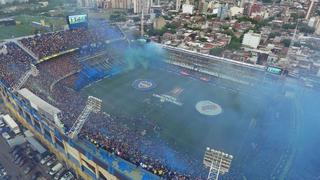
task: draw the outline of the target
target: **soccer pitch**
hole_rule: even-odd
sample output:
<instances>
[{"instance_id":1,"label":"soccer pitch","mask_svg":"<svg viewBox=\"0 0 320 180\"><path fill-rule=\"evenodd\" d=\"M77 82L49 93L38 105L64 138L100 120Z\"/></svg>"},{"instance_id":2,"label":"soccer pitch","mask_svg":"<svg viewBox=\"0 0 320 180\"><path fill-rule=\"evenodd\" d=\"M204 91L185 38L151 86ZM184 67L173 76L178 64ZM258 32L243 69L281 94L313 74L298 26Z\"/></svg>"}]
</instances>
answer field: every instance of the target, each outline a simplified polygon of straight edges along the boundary
<instances>
[{"instance_id":1,"label":"soccer pitch","mask_svg":"<svg viewBox=\"0 0 320 180\"><path fill-rule=\"evenodd\" d=\"M148 69L136 69L96 82L80 91L85 96L94 96L103 100L103 110L112 115L118 115L130 117L147 117L139 121L125 120L120 120L119 122L127 125L131 131L145 132L147 136L153 137L161 139L162 145L168 146L173 152L181 152L187 155L193 159L197 159L200 167L206 146L208 147L223 151L236 157L233 167L241 168L243 172L250 169L242 169L243 162L252 151L255 151L261 134L280 131L290 120L290 118L281 122L270 121L276 115L268 113L275 112L269 104L269 99L259 97L258 93L253 94L236 91L225 87L223 80L216 80L218 84L209 84L206 82L186 76L176 74L162 70ZM202 114L198 112L195 106L199 101L210 101L218 105L223 109L220 114L211 116ZM256 162L255 159L266 159L263 154L272 152L275 164L280 157L283 150L279 148L277 151L272 150L263 152L256 157L248 157L259 165L253 163L250 171L254 168L259 169L263 167L260 160ZM143 79L151 81L155 86L149 90L143 90L133 87L134 81ZM172 95L181 105L166 101L162 101L153 94L164 95ZM145 153L150 153L161 158L173 159L173 156L169 156L164 152L153 153L148 151ZM288 136L284 132L277 141L288 142ZM270 129L262 127L264 123L271 124ZM251 133L255 134L259 138L253 137ZM266 175L269 176L271 172L266 171ZM268 140L265 144L273 143ZM263 178L263 172L259 175ZM235 83L233 87L238 87ZM274 165L270 165L271 170ZM145 148L141 145L142 150ZM227 82L229 85L233 83Z\"/></svg>"},{"instance_id":2,"label":"soccer pitch","mask_svg":"<svg viewBox=\"0 0 320 180\"><path fill-rule=\"evenodd\" d=\"M36 32L36 28L32 26L32 21L39 22L41 21L39 20L44 20L47 25L53 24L53 25L61 27L62 26L66 24L66 22L65 18L56 18L52 17L36 16L24 15L21 15L13 17L13 19L19 22L17 25L11 26L4 26L0 28L0 40L4 39L15 38L23 36L32 35ZM43 29L38 31L44 33L49 31Z\"/></svg>"}]
</instances>

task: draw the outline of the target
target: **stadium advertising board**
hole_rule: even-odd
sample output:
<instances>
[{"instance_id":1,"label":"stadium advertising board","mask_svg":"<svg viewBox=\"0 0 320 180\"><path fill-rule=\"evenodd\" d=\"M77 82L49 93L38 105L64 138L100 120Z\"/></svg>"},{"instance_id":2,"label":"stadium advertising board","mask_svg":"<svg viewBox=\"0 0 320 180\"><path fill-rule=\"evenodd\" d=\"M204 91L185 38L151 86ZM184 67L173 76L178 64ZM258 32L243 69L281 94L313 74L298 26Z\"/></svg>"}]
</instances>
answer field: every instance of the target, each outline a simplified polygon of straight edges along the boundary
<instances>
[{"instance_id":1,"label":"stadium advertising board","mask_svg":"<svg viewBox=\"0 0 320 180\"><path fill-rule=\"evenodd\" d=\"M283 69L275 67L273 67L269 66L268 68L267 66L267 72L274 74L281 75L283 70Z\"/></svg>"},{"instance_id":2,"label":"stadium advertising board","mask_svg":"<svg viewBox=\"0 0 320 180\"><path fill-rule=\"evenodd\" d=\"M70 29L74 29L83 27L87 27L88 25L88 18L87 14L83 14L81 15L72 15L67 17L67 21Z\"/></svg>"}]
</instances>

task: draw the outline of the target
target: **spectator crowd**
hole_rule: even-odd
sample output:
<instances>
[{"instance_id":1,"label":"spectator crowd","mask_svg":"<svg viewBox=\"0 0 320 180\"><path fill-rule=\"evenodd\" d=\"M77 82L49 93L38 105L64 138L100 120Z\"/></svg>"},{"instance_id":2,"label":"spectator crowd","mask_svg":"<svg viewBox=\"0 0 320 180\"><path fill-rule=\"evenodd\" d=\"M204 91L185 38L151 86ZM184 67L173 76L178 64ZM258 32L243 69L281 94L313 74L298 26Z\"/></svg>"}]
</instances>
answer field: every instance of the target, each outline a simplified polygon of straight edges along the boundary
<instances>
[{"instance_id":1,"label":"spectator crowd","mask_svg":"<svg viewBox=\"0 0 320 180\"><path fill-rule=\"evenodd\" d=\"M53 55L75 48L79 48L83 46L100 42L105 42L112 39L118 39L123 36L120 31L116 27L102 28L96 27L98 28L90 29L82 28L71 30L62 31L43 34L38 35L20 40L22 44L34 53L39 59Z\"/></svg>"},{"instance_id":2,"label":"spectator crowd","mask_svg":"<svg viewBox=\"0 0 320 180\"><path fill-rule=\"evenodd\" d=\"M31 66L30 65L34 62L33 58L17 45L12 42L10 42L1 48L6 48L6 53L1 53L0 56L0 76L3 81L7 85L11 87L21 78L23 74L29 70L30 70Z\"/></svg>"},{"instance_id":3,"label":"spectator crowd","mask_svg":"<svg viewBox=\"0 0 320 180\"><path fill-rule=\"evenodd\" d=\"M32 57L25 52L14 43L7 43L8 54L0 54L0 74L2 79L11 86L20 78L22 73L30 69L30 64L35 64L40 73L36 77L31 76L23 87L30 89L35 94L49 103L59 108L62 112L62 120L67 130L69 129L85 106L86 100L80 93L74 90L74 86L77 80L77 76L82 67L78 59L80 55L78 51L73 52L61 55L40 63L35 63ZM136 117L131 117L124 112L120 114L108 115L103 113L93 114L90 117L90 123L86 124L80 135L81 138L91 142L97 146L130 162L138 167L141 167L157 175L166 179L203 179L202 166L193 169L195 171L190 170L182 172L171 167L167 164L166 160L155 158L141 151L140 147L141 143L146 147L151 149L156 146L157 142L139 131L133 131L124 123L118 122L149 122L143 114ZM82 29L71 30L38 35L20 40L22 44L29 49L40 58L47 57L74 48L79 48L90 44L108 40L114 38L120 38L119 33L115 33L115 29L104 30L99 28L94 30ZM200 163L188 160L189 166L192 167ZM156 125L152 124L148 124L148 129L157 129ZM116 61L110 60L111 65L115 63L119 64L119 60ZM110 53L117 57L121 57L121 51L119 54ZM101 128L105 129L107 133L102 133ZM200 169L201 172L195 172Z\"/></svg>"}]
</instances>

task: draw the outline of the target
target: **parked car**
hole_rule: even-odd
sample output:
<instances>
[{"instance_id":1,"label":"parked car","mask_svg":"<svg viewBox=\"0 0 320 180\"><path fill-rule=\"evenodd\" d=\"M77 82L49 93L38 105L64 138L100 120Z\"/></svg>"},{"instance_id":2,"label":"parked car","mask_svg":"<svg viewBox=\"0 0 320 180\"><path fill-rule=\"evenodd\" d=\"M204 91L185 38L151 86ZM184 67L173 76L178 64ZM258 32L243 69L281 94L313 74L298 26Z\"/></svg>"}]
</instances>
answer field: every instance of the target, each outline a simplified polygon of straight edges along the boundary
<instances>
[{"instance_id":1,"label":"parked car","mask_svg":"<svg viewBox=\"0 0 320 180\"><path fill-rule=\"evenodd\" d=\"M60 180L70 180L74 179L74 175L69 171L61 177Z\"/></svg>"},{"instance_id":2,"label":"parked car","mask_svg":"<svg viewBox=\"0 0 320 180\"><path fill-rule=\"evenodd\" d=\"M54 158L50 159L46 164L48 167L52 165L52 163L53 165L56 160L55 156Z\"/></svg>"},{"instance_id":3,"label":"parked car","mask_svg":"<svg viewBox=\"0 0 320 180\"><path fill-rule=\"evenodd\" d=\"M13 155L13 159L14 161L18 159L18 158L22 156L23 155L19 153L15 153L17 154Z\"/></svg>"},{"instance_id":4,"label":"parked car","mask_svg":"<svg viewBox=\"0 0 320 180\"><path fill-rule=\"evenodd\" d=\"M5 133L2 133L2 137L6 139L7 140L11 138L11 137L7 132L3 132Z\"/></svg>"},{"instance_id":5,"label":"parked car","mask_svg":"<svg viewBox=\"0 0 320 180\"><path fill-rule=\"evenodd\" d=\"M24 158L19 162L18 166L21 167L26 163L26 159Z\"/></svg>"},{"instance_id":6,"label":"parked car","mask_svg":"<svg viewBox=\"0 0 320 180\"><path fill-rule=\"evenodd\" d=\"M12 152L11 154L14 156L17 154L21 153L22 150L23 149L19 148L13 151Z\"/></svg>"},{"instance_id":7,"label":"parked car","mask_svg":"<svg viewBox=\"0 0 320 180\"><path fill-rule=\"evenodd\" d=\"M34 150L33 152L31 152L28 154L27 155L29 159L33 159L35 157L36 153Z\"/></svg>"},{"instance_id":8,"label":"parked car","mask_svg":"<svg viewBox=\"0 0 320 180\"><path fill-rule=\"evenodd\" d=\"M63 168L63 165L59 162L56 164L50 169L49 174L52 176L56 174L59 170Z\"/></svg>"},{"instance_id":9,"label":"parked car","mask_svg":"<svg viewBox=\"0 0 320 180\"><path fill-rule=\"evenodd\" d=\"M42 176L41 172L38 171L36 172L32 175L31 180L36 180L41 176Z\"/></svg>"},{"instance_id":10,"label":"parked car","mask_svg":"<svg viewBox=\"0 0 320 180\"><path fill-rule=\"evenodd\" d=\"M0 171L1 172L6 172L6 169L5 168L1 168Z\"/></svg>"},{"instance_id":11,"label":"parked car","mask_svg":"<svg viewBox=\"0 0 320 180\"><path fill-rule=\"evenodd\" d=\"M5 171L1 172L0 173L0 177L3 177L7 175L7 172Z\"/></svg>"},{"instance_id":12,"label":"parked car","mask_svg":"<svg viewBox=\"0 0 320 180\"><path fill-rule=\"evenodd\" d=\"M40 160L41 165L42 164L45 164L49 159L53 157L54 156L48 155L46 156Z\"/></svg>"},{"instance_id":13,"label":"parked car","mask_svg":"<svg viewBox=\"0 0 320 180\"><path fill-rule=\"evenodd\" d=\"M4 127L6 125L3 121L3 120L0 119L0 127Z\"/></svg>"},{"instance_id":14,"label":"parked car","mask_svg":"<svg viewBox=\"0 0 320 180\"><path fill-rule=\"evenodd\" d=\"M14 164L18 165L23 158L21 155L20 157L15 160L14 159Z\"/></svg>"},{"instance_id":15,"label":"parked car","mask_svg":"<svg viewBox=\"0 0 320 180\"><path fill-rule=\"evenodd\" d=\"M60 177L65 173L66 169L64 167L62 168L55 174L54 178L55 180L59 180Z\"/></svg>"},{"instance_id":16,"label":"parked car","mask_svg":"<svg viewBox=\"0 0 320 180\"><path fill-rule=\"evenodd\" d=\"M5 171L5 169L1 164L0 167L0 172Z\"/></svg>"},{"instance_id":17,"label":"parked car","mask_svg":"<svg viewBox=\"0 0 320 180\"><path fill-rule=\"evenodd\" d=\"M9 175L4 175L6 176L2 177L2 180L10 180L11 178L11 176Z\"/></svg>"},{"instance_id":18,"label":"parked car","mask_svg":"<svg viewBox=\"0 0 320 180\"><path fill-rule=\"evenodd\" d=\"M27 166L24 170L23 172L26 176L32 169L32 167L31 166Z\"/></svg>"}]
</instances>

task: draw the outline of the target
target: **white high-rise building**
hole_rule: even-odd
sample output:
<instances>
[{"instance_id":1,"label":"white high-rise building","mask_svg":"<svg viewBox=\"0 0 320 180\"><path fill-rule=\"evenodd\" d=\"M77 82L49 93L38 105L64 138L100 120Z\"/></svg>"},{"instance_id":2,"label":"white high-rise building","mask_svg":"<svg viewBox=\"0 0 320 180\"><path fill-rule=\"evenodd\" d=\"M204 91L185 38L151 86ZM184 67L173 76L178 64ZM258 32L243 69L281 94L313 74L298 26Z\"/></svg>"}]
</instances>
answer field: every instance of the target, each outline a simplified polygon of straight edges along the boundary
<instances>
[{"instance_id":1,"label":"white high-rise building","mask_svg":"<svg viewBox=\"0 0 320 180\"><path fill-rule=\"evenodd\" d=\"M133 3L134 13L139 14L143 11L145 15L146 14L150 14L151 10L152 2L154 1L150 0L133 0Z\"/></svg>"},{"instance_id":2,"label":"white high-rise building","mask_svg":"<svg viewBox=\"0 0 320 180\"><path fill-rule=\"evenodd\" d=\"M185 14L193 14L194 12L194 6L189 4L183 4L182 8L182 12Z\"/></svg>"},{"instance_id":3,"label":"white high-rise building","mask_svg":"<svg viewBox=\"0 0 320 180\"><path fill-rule=\"evenodd\" d=\"M132 0L111 0L111 7L114 9L129 9L133 8L133 4Z\"/></svg>"},{"instance_id":4,"label":"white high-rise building","mask_svg":"<svg viewBox=\"0 0 320 180\"><path fill-rule=\"evenodd\" d=\"M78 7L87 8L92 8L97 7L98 3L98 0L77 0L77 3Z\"/></svg>"},{"instance_id":5,"label":"white high-rise building","mask_svg":"<svg viewBox=\"0 0 320 180\"><path fill-rule=\"evenodd\" d=\"M176 11L180 11L181 5L181 0L176 0Z\"/></svg>"}]
</instances>

